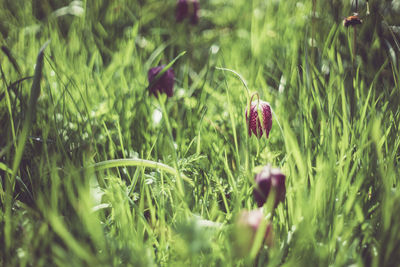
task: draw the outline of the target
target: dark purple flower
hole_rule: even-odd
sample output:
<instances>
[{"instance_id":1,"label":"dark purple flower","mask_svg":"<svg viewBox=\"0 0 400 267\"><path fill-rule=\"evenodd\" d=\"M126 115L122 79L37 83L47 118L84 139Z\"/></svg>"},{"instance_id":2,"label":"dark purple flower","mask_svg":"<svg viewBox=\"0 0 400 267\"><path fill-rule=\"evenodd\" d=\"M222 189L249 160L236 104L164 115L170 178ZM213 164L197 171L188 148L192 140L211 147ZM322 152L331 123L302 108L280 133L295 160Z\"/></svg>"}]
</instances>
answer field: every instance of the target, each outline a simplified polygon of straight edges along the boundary
<instances>
[{"instance_id":1,"label":"dark purple flower","mask_svg":"<svg viewBox=\"0 0 400 267\"><path fill-rule=\"evenodd\" d=\"M242 210L238 215L235 226L235 234L236 240L235 244L237 249L237 253L241 256L246 256L250 251L253 245L254 240L257 232L261 224L264 223L265 230L264 237L264 241L267 245L272 246L273 244L273 239L272 224L266 220L261 208L256 210L250 210L252 211Z\"/></svg>"},{"instance_id":2,"label":"dark purple flower","mask_svg":"<svg viewBox=\"0 0 400 267\"><path fill-rule=\"evenodd\" d=\"M197 24L199 19L198 15L199 9L199 4L198 0L178 0L176 7L176 21L179 22L183 21L185 18L189 17L191 23L193 24Z\"/></svg>"},{"instance_id":3,"label":"dark purple flower","mask_svg":"<svg viewBox=\"0 0 400 267\"><path fill-rule=\"evenodd\" d=\"M273 190L273 194L275 198L274 203L274 209L280 203L278 202L283 202L285 198L286 189L285 188L285 175L281 173L281 171L277 168L272 168L268 165L268 166L264 167L262 171L255 176L255 182L256 184L253 191L253 195L257 203L258 207L262 207L267 200L269 195L271 194L271 190Z\"/></svg>"},{"instance_id":4,"label":"dark purple flower","mask_svg":"<svg viewBox=\"0 0 400 267\"><path fill-rule=\"evenodd\" d=\"M262 124L259 117L258 116L257 105L258 101L253 101L255 102L251 102L250 109L250 113L248 117L247 112L247 107L245 112L246 116L246 120L248 125L248 128L249 136L251 136L252 131L256 137L261 138L264 132L265 132L267 138L269 137L269 133L271 129L272 125L272 114L270 106L267 102L263 101L259 101L259 105L260 109L262 112Z\"/></svg>"},{"instance_id":5,"label":"dark purple flower","mask_svg":"<svg viewBox=\"0 0 400 267\"><path fill-rule=\"evenodd\" d=\"M154 81L154 79L157 75L165 66L166 65L162 65L150 69L148 72L148 80L150 85L149 89L151 93L157 96L157 92L162 93L166 93L168 97L172 97L173 95L174 79L174 73L172 68L170 68L156 81ZM154 82L154 84L151 83Z\"/></svg>"}]
</instances>

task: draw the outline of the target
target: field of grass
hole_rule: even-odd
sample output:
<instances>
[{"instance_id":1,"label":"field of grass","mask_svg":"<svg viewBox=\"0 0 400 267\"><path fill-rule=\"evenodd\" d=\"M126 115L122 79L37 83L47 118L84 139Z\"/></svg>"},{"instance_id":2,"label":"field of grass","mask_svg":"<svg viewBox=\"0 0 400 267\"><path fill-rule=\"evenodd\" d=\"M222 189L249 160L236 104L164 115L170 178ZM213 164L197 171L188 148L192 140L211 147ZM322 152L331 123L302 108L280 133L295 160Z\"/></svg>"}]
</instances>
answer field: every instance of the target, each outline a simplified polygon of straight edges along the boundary
<instances>
[{"instance_id":1,"label":"field of grass","mask_svg":"<svg viewBox=\"0 0 400 267\"><path fill-rule=\"evenodd\" d=\"M175 18L176 0L82 0L0 0L0 266L400 266L400 45L400 0L370 0L368 15L366 1L200 0L199 23L193 25L187 20L178 23ZM243 211L258 209L253 194L255 176L266 164L279 168L286 176L286 199L274 209L263 206L264 216L271 226L272 241L263 242L261 229L250 247L239 243L237 219ZM245 114L251 95L257 92L262 100L269 102L273 111L273 122L269 137L249 136ZM170 62L175 75L173 97L150 95L147 73L150 68ZM341 21L357 11L363 23L345 28Z\"/></svg>"}]
</instances>

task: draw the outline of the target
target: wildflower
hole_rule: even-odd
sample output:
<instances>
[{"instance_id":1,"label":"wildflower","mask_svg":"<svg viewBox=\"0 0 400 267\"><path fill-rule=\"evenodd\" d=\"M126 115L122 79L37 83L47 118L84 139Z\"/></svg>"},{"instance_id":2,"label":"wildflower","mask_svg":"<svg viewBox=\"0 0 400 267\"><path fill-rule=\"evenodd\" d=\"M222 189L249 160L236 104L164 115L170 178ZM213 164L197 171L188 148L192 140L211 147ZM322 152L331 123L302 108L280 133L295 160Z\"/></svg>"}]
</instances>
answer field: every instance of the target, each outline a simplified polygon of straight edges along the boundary
<instances>
[{"instance_id":1,"label":"wildflower","mask_svg":"<svg viewBox=\"0 0 400 267\"><path fill-rule=\"evenodd\" d=\"M262 207L267 200L269 195L270 195L272 190L274 198L274 209L280 203L278 202L283 202L285 198L286 189L285 188L285 175L281 173L280 169L276 168L271 168L269 164L263 168L263 170L255 176L255 181L256 185L253 191L253 195L257 203L258 207Z\"/></svg>"},{"instance_id":2,"label":"wildflower","mask_svg":"<svg viewBox=\"0 0 400 267\"><path fill-rule=\"evenodd\" d=\"M246 120L248 125L248 128L249 136L251 136L252 131L254 135L255 135L259 138L261 138L264 132L265 132L267 138L269 137L269 133L271 129L272 125L272 114L270 105L267 102L258 100L260 101L255 102L251 102L250 107L249 118L247 115L247 107L245 112L246 116ZM258 115L258 105L262 113L262 124ZM259 95L256 92L257 96ZM253 94L252 99L254 96Z\"/></svg>"},{"instance_id":3,"label":"wildflower","mask_svg":"<svg viewBox=\"0 0 400 267\"><path fill-rule=\"evenodd\" d=\"M263 213L262 209L258 209L249 211L245 210L240 212L237 218L235 226L235 235L236 239L235 246L239 255L243 256L247 255L250 251L253 245L257 232L260 227L265 227L264 235L263 242L270 246L272 245L273 241L273 237L272 226L270 222L266 221L265 217ZM260 229L260 231L264 231L264 230Z\"/></svg>"},{"instance_id":4,"label":"wildflower","mask_svg":"<svg viewBox=\"0 0 400 267\"><path fill-rule=\"evenodd\" d=\"M354 13L354 15L348 17L343 20L343 25L346 27L350 26L354 26L358 24L362 24L362 20L359 18L357 13Z\"/></svg>"},{"instance_id":5,"label":"wildflower","mask_svg":"<svg viewBox=\"0 0 400 267\"><path fill-rule=\"evenodd\" d=\"M156 81L154 80L158 73L164 69L165 65L161 65L150 69L148 72L148 80L150 85L149 87L150 93L155 94L153 95L157 96L157 92L162 93L166 93L168 97L172 97L173 95L174 79L174 73L171 67Z\"/></svg>"},{"instance_id":6,"label":"wildflower","mask_svg":"<svg viewBox=\"0 0 400 267\"><path fill-rule=\"evenodd\" d=\"M193 24L197 24L199 19L198 14L199 8L199 4L198 0L178 0L176 8L176 21L179 22L183 21L186 17L189 17L191 23Z\"/></svg>"}]
</instances>

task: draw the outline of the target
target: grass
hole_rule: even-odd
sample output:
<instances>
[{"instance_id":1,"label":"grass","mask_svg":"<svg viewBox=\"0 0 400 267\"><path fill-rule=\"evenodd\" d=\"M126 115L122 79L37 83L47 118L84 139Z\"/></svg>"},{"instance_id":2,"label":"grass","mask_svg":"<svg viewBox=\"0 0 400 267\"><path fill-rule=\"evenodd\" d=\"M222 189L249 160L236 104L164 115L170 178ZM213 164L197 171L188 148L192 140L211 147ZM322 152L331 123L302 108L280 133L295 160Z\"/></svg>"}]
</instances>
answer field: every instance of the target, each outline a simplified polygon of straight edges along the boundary
<instances>
[{"instance_id":1,"label":"grass","mask_svg":"<svg viewBox=\"0 0 400 267\"><path fill-rule=\"evenodd\" d=\"M2 129L0 133L0 266L182 266L395 266L400 264L400 193L399 186L400 134L399 89L400 73L397 25L399 16L394 4L369 1L371 15L365 16L365 3L360 1L357 7L364 24L357 26L357 39L353 38L353 30L344 28L340 21L354 11L350 3L311 1L232 1L212 0L200 2L201 12L199 25L176 24L174 15L175 1L38 1L6 0L0 3L1 80L0 93L0 114ZM273 212L265 211L273 226L274 244L248 254L238 250L235 240L235 220L241 211L257 208L252 194L255 173L269 163L286 173L286 200ZM269 139L248 137L245 114L250 95L255 92L272 105L274 119ZM159 64L171 65L175 73L175 95L171 98L149 96L148 91L147 70ZM49 40L41 67L39 50ZM40 97L30 90L37 90L41 70ZM357 41L357 51L353 62L353 40Z\"/></svg>"}]
</instances>

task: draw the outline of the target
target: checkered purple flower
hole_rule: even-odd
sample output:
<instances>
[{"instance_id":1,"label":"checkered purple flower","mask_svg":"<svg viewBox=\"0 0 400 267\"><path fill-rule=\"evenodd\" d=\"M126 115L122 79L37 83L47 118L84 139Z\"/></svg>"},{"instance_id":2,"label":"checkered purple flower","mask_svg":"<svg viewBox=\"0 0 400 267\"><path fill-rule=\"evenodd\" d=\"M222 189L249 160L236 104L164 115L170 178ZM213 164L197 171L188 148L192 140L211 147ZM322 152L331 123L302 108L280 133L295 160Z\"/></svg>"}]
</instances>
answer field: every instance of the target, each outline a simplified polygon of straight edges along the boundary
<instances>
[{"instance_id":1,"label":"checkered purple flower","mask_svg":"<svg viewBox=\"0 0 400 267\"><path fill-rule=\"evenodd\" d=\"M262 171L255 176L255 182L256 184L253 191L253 195L257 203L258 207L262 207L268 199L269 195L273 195L275 199L274 200L274 209L280 203L278 202L283 202L285 198L286 191L285 184L285 175L277 168L271 168L269 165L264 167Z\"/></svg>"},{"instance_id":2,"label":"checkered purple flower","mask_svg":"<svg viewBox=\"0 0 400 267\"><path fill-rule=\"evenodd\" d=\"M269 137L269 133L271 129L272 125L272 114L270 105L267 102L263 101L253 101L255 102L251 102L249 115L248 117L247 108L245 113L246 115L246 119L248 126L248 132L250 137L252 133L257 136L255 137L261 138L264 132L265 132L267 138ZM262 113L262 124L261 122L258 113L257 102Z\"/></svg>"}]
</instances>

